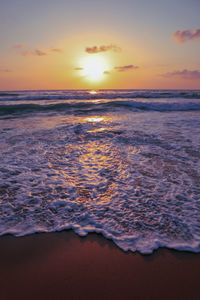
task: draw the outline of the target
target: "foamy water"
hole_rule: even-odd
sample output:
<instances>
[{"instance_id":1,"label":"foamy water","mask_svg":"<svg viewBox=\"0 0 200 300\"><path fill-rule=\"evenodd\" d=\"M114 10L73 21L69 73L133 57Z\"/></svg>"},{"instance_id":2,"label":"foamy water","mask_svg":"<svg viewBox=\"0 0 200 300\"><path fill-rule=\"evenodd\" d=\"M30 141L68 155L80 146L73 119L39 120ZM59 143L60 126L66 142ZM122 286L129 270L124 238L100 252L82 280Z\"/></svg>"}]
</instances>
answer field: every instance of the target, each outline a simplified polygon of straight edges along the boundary
<instances>
[{"instance_id":1,"label":"foamy water","mask_svg":"<svg viewBox=\"0 0 200 300\"><path fill-rule=\"evenodd\" d=\"M143 253L150 253L158 247L165 247L196 252L200 250L200 91L116 90L104 90L94 94L83 91L46 91L0 92L0 235L9 233L19 236L37 232L53 232L71 228L80 235L85 235L89 232L98 232L111 239L124 250L139 251Z\"/></svg>"}]
</instances>

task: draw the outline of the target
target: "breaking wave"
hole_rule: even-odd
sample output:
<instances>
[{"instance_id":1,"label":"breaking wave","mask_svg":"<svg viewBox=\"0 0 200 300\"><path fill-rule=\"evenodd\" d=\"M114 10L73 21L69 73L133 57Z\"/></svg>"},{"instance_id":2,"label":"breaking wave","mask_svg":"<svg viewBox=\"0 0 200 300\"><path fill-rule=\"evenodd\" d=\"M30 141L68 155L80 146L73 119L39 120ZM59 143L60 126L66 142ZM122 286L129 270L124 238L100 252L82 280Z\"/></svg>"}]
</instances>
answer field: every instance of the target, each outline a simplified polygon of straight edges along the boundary
<instances>
[{"instance_id":1,"label":"breaking wave","mask_svg":"<svg viewBox=\"0 0 200 300\"><path fill-rule=\"evenodd\" d=\"M28 113L46 112L50 111L72 113L81 113L94 112L118 110L124 109L122 110L145 111L157 111L161 112L180 111L200 111L200 103L195 103L191 102L187 103L181 103L175 102L171 103L153 102L142 102L130 100L123 101L118 99L118 101L114 100L114 101L94 103L95 102L80 102L66 103L48 104L44 105L40 104L24 104L0 105L0 115Z\"/></svg>"}]
</instances>

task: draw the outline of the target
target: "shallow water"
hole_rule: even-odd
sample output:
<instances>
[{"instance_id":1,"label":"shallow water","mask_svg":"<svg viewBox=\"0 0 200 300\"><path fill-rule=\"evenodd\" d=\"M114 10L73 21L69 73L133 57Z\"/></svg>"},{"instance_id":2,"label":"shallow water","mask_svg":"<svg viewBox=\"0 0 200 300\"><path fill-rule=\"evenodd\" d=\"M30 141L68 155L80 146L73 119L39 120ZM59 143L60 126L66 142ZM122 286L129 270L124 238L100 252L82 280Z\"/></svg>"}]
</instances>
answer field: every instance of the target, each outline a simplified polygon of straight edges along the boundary
<instances>
[{"instance_id":1,"label":"shallow water","mask_svg":"<svg viewBox=\"0 0 200 300\"><path fill-rule=\"evenodd\" d=\"M88 91L45 91L5 92L0 95L0 235L11 233L18 236L36 232L59 231L70 227L81 236L91 232L100 232L106 237L111 239L124 250L139 251L143 253L150 253L155 249L162 246L176 249L200 252L200 98L200 91L156 91L134 90L104 90L91 95Z\"/></svg>"}]
</instances>

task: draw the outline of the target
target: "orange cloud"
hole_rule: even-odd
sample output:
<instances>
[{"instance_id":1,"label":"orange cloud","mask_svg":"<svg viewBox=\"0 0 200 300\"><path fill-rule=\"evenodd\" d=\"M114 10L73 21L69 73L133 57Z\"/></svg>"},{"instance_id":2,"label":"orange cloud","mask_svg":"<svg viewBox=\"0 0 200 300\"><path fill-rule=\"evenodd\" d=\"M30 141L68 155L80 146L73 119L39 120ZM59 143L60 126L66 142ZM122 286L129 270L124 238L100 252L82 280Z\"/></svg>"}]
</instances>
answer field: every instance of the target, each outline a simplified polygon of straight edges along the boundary
<instances>
[{"instance_id":1,"label":"orange cloud","mask_svg":"<svg viewBox=\"0 0 200 300\"><path fill-rule=\"evenodd\" d=\"M20 52L21 55L24 56L37 56L41 57L42 56L46 56L52 53L52 52L55 53L60 53L63 51L60 49L55 48L48 50L42 50L38 48L33 49L35 50L29 50L29 49L21 51ZM19 49L23 47L14 47Z\"/></svg>"},{"instance_id":2,"label":"orange cloud","mask_svg":"<svg viewBox=\"0 0 200 300\"><path fill-rule=\"evenodd\" d=\"M55 52L60 53L62 52L62 50L57 48L50 49L51 52Z\"/></svg>"},{"instance_id":3,"label":"orange cloud","mask_svg":"<svg viewBox=\"0 0 200 300\"><path fill-rule=\"evenodd\" d=\"M200 27L199 29L191 30L185 30L181 31L179 30L175 32L172 36L178 43L184 43L189 40L195 40L200 41Z\"/></svg>"},{"instance_id":4,"label":"orange cloud","mask_svg":"<svg viewBox=\"0 0 200 300\"><path fill-rule=\"evenodd\" d=\"M13 45L12 48L18 49L25 48L25 45L21 44L16 44L18 45Z\"/></svg>"},{"instance_id":5,"label":"orange cloud","mask_svg":"<svg viewBox=\"0 0 200 300\"><path fill-rule=\"evenodd\" d=\"M22 56L44 56L49 55L47 53L39 49L36 49L32 51L27 50L22 52L21 53Z\"/></svg>"},{"instance_id":6,"label":"orange cloud","mask_svg":"<svg viewBox=\"0 0 200 300\"><path fill-rule=\"evenodd\" d=\"M77 67L75 68L74 69L74 70L79 71L83 70L83 68L81 67Z\"/></svg>"},{"instance_id":7,"label":"orange cloud","mask_svg":"<svg viewBox=\"0 0 200 300\"><path fill-rule=\"evenodd\" d=\"M195 80L200 79L200 71L196 70L191 70L183 69L185 70L179 71L169 72L165 74L160 75L167 78L179 77L185 79L191 80Z\"/></svg>"},{"instance_id":8,"label":"orange cloud","mask_svg":"<svg viewBox=\"0 0 200 300\"><path fill-rule=\"evenodd\" d=\"M39 56L43 56L47 55L47 53L39 49L35 49L32 53L33 53L33 55Z\"/></svg>"},{"instance_id":9,"label":"orange cloud","mask_svg":"<svg viewBox=\"0 0 200 300\"><path fill-rule=\"evenodd\" d=\"M130 70L138 69L140 67L132 65L127 65L125 66L118 66L114 68L116 70L120 72L122 72Z\"/></svg>"},{"instance_id":10,"label":"orange cloud","mask_svg":"<svg viewBox=\"0 0 200 300\"><path fill-rule=\"evenodd\" d=\"M103 74L108 75L110 74L110 71L104 71Z\"/></svg>"},{"instance_id":11,"label":"orange cloud","mask_svg":"<svg viewBox=\"0 0 200 300\"><path fill-rule=\"evenodd\" d=\"M95 46L91 47L87 47L85 50L86 52L90 54L94 54L96 53L109 51L120 52L121 50L121 48L115 45L111 45L113 44L109 45L103 45L99 47Z\"/></svg>"}]
</instances>

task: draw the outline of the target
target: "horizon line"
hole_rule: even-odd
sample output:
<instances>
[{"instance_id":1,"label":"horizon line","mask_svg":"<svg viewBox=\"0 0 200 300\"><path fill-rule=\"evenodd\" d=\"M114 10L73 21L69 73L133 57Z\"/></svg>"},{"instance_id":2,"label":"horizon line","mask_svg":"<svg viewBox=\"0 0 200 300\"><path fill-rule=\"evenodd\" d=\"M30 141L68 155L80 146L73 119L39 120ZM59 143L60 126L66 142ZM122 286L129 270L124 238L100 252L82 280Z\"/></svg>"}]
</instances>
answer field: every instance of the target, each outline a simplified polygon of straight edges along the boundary
<instances>
[{"instance_id":1,"label":"horizon line","mask_svg":"<svg viewBox=\"0 0 200 300\"><path fill-rule=\"evenodd\" d=\"M195 90L200 91L200 89L196 88L190 89L192 88L126 88L128 89L122 88L105 88L95 89L91 88L85 89L74 89L76 88L68 89L64 89L60 88L62 89L24 89L2 90L0 88L0 93L7 92L18 92L35 91L77 91L75 90L82 91L90 91L94 90L95 91L112 90L148 90L146 91L151 90L170 90L175 91L180 90L187 91L191 91Z\"/></svg>"}]
</instances>

